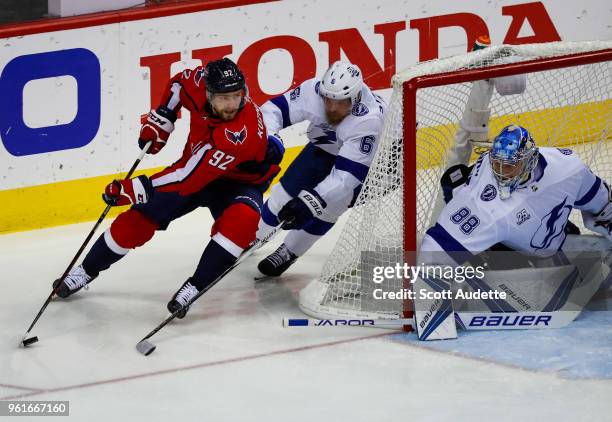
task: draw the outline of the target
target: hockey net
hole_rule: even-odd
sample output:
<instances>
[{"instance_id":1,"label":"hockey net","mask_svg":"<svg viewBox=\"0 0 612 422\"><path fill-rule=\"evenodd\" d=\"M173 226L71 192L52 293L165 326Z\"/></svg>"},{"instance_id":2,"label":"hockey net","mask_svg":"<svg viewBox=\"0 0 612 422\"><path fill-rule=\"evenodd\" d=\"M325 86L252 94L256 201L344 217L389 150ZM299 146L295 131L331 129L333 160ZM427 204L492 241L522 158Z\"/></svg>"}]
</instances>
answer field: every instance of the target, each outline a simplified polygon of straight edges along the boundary
<instances>
[{"instance_id":1,"label":"hockey net","mask_svg":"<svg viewBox=\"0 0 612 422\"><path fill-rule=\"evenodd\" d=\"M381 288L386 291L399 291L407 286L404 279L387 279L380 285L372 284L371 265L392 265L405 259L404 251L415 251L424 232L434 223L440 208L440 177L449 164L454 142L474 81L490 79L519 74L527 74L527 89L520 95L501 95L494 90L489 105L488 138L494 137L506 124L517 123L528 129L538 145L573 149L594 172L605 180L612 181L612 42L555 43L492 47L464 55L424 62L393 77L393 90L377 152L361 192L319 277L300 292L299 305L305 313L317 318L401 318L408 309L407 302L378 300L373 297L373 288ZM471 164L484 150L475 148L467 153ZM571 220L582 228L581 216L574 211Z\"/></svg>"}]
</instances>

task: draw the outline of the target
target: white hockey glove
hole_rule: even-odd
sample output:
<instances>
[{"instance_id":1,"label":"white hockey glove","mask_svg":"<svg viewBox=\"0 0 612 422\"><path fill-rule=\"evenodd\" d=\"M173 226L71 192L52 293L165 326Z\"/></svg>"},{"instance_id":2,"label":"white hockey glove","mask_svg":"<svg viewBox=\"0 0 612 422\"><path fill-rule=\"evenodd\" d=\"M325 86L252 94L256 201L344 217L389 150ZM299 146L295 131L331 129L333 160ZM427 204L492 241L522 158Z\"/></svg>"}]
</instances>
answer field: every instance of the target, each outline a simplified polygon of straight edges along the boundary
<instances>
[{"instance_id":1,"label":"white hockey glove","mask_svg":"<svg viewBox=\"0 0 612 422\"><path fill-rule=\"evenodd\" d=\"M523 74L515 75L494 78L493 81L496 90L501 96L522 94L525 90L527 85L527 75Z\"/></svg>"}]
</instances>

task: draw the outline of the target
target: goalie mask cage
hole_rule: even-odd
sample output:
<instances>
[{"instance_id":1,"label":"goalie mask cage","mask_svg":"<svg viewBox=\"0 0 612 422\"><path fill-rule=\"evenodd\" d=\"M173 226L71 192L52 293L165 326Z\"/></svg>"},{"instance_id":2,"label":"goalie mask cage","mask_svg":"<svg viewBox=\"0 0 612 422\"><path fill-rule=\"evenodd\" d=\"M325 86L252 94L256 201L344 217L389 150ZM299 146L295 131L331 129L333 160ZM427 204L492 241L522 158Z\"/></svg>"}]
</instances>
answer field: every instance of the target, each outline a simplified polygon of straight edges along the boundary
<instances>
[{"instance_id":1,"label":"goalie mask cage","mask_svg":"<svg viewBox=\"0 0 612 422\"><path fill-rule=\"evenodd\" d=\"M318 278L311 282L300 292L299 305L303 312L317 318L378 318L393 319L411 316L411 304L405 301L375 300L372 290L397 291L410 286L404 279L388 279L376 285L372 281L370 267L412 260L423 233L434 223L441 206L439 179L449 164L449 157L455 148L454 141L474 81L485 80L519 74L527 74L527 85L523 94L501 95L494 90L489 105L490 112L488 138L492 139L506 125L514 123L527 127L539 147L548 146L573 149L593 171L605 180L612 181L612 42L604 41L570 43L566 42L511 46L497 46L458 56L424 62L394 76L392 93L377 151L362 189L334 247ZM470 144L467 156L471 165L482 150L472 149ZM574 210L571 220L583 229L580 216Z\"/></svg>"}]
</instances>

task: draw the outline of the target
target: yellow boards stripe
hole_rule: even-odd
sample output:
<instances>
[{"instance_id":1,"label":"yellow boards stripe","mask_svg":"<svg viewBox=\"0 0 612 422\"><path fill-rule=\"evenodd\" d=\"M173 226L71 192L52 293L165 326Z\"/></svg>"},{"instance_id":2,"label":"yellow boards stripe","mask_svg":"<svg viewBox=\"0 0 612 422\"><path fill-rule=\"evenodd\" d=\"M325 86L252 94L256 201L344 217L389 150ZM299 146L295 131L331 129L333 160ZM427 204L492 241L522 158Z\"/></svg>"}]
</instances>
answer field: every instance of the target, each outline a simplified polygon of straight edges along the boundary
<instances>
[{"instance_id":1,"label":"yellow boards stripe","mask_svg":"<svg viewBox=\"0 0 612 422\"><path fill-rule=\"evenodd\" d=\"M4 233L48 227L94 220L98 218L105 206L101 199L101 193L108 182L120 175L105 175L96 177L8 190L0 191L0 233ZM517 123L526 126L540 146L574 147L577 143L598 142L603 135L606 139L612 139L612 135L609 131L612 118L612 100L493 117L490 122L490 136L494 136L503 127L511 123ZM443 163L455 133L458 128L458 123L420 128L417 133L417 162L420 169L430 168ZM301 150L302 147L287 148L282 164L283 172ZM119 207L110 211L109 216L115 216L126 208ZM161 169L157 168L139 172L135 174L152 174ZM585 128L589 128L589 132L585 133Z\"/></svg>"},{"instance_id":2,"label":"yellow boards stripe","mask_svg":"<svg viewBox=\"0 0 612 422\"><path fill-rule=\"evenodd\" d=\"M512 114L491 117L489 124L489 138L495 137L502 128L510 124L518 124L527 128L539 146L572 147L602 140L606 141L612 139L611 127L612 117L612 99L604 101ZM419 169L426 169L443 164L456 132L459 128L459 123L431 126L419 128L417 135L417 163Z\"/></svg>"},{"instance_id":3,"label":"yellow boards stripe","mask_svg":"<svg viewBox=\"0 0 612 422\"><path fill-rule=\"evenodd\" d=\"M0 234L96 220L100 216L106 205L100 197L105 187L111 180L125 176L124 173L107 175L15 189L0 191ZM300 151L302 147L287 148L281 167L284 170ZM143 174L152 175L163 168L153 168L135 172L135 176ZM113 218L128 207L116 207L109 212L108 216Z\"/></svg>"}]
</instances>

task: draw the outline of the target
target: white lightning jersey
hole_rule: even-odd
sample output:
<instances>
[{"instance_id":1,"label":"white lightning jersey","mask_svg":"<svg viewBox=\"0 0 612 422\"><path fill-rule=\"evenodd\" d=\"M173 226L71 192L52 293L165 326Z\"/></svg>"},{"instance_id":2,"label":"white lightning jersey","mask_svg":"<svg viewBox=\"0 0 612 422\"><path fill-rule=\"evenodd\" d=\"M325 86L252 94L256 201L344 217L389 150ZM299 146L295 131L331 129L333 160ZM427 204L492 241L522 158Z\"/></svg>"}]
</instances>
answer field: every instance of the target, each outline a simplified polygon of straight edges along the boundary
<instances>
[{"instance_id":1,"label":"white lightning jersey","mask_svg":"<svg viewBox=\"0 0 612 422\"><path fill-rule=\"evenodd\" d=\"M608 203L608 193L601 179L592 173L570 149L540 148L539 163L527 180L505 200L500 199L495 178L490 167L489 154L483 154L475 164L466 183L453 190L453 198L442 211L436 224L427 231L421 246L421 251L456 251L465 253L454 256L468 257L470 253L482 252L499 242L517 251L540 256L549 256L561 249L566 237L564 230L573 207L592 214L598 213Z\"/></svg>"},{"instance_id":2,"label":"white lightning jersey","mask_svg":"<svg viewBox=\"0 0 612 422\"><path fill-rule=\"evenodd\" d=\"M328 208L336 208L340 211L346 209L353 197L354 190L364 181L376 150L383 123L383 116L386 106L384 100L364 85L361 91L361 99L353 108L351 113L336 126L329 125L326 120L323 102L318 92L320 78L315 78L306 81L293 90L266 102L261 108L268 133L274 134L287 127L306 120L310 122L307 131L308 140L317 147L337 157L334 167L331 172L315 189L326 202Z\"/></svg>"}]
</instances>

